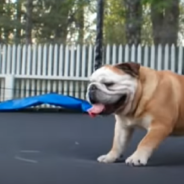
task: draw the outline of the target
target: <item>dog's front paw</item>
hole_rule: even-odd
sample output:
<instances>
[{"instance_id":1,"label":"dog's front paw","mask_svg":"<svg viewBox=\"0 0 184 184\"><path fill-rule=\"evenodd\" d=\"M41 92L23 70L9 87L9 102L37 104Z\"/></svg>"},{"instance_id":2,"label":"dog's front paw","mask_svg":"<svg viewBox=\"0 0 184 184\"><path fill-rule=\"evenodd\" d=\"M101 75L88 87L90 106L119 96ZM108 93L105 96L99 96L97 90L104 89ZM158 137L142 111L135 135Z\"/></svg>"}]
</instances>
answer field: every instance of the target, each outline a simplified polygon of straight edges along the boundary
<instances>
[{"instance_id":1,"label":"dog's front paw","mask_svg":"<svg viewBox=\"0 0 184 184\"><path fill-rule=\"evenodd\" d=\"M146 155L138 153L139 152L137 152L133 153L130 157L127 158L125 162L127 165L136 166L145 166L147 164L148 158Z\"/></svg>"},{"instance_id":2,"label":"dog's front paw","mask_svg":"<svg viewBox=\"0 0 184 184\"><path fill-rule=\"evenodd\" d=\"M107 163L111 163L115 162L117 158L110 154L105 154L107 155L103 155L97 158L98 161L100 162Z\"/></svg>"}]
</instances>

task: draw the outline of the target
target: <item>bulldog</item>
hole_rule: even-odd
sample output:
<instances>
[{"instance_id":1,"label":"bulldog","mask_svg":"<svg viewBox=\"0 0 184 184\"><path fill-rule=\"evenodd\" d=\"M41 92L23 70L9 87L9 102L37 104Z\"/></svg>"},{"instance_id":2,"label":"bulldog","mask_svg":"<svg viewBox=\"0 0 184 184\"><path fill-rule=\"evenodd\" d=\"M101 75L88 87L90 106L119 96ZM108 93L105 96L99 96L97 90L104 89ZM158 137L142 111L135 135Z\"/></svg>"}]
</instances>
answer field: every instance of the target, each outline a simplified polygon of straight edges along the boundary
<instances>
[{"instance_id":1,"label":"bulldog","mask_svg":"<svg viewBox=\"0 0 184 184\"><path fill-rule=\"evenodd\" d=\"M87 90L87 99L92 104L92 108L88 112L94 116L101 114L113 114L115 118L115 125L113 143L110 151L106 154L101 156L97 159L99 162L110 163L114 162L123 155L130 141L135 128L141 128L146 130L147 132L138 145L134 153L128 157L125 161L126 164L136 166L146 165L149 159L153 153L166 138L171 135L180 136L184 136L184 76L168 71L159 71L146 67L140 65L139 63L128 62L114 65L105 65L96 70L90 77L90 81Z\"/></svg>"}]
</instances>

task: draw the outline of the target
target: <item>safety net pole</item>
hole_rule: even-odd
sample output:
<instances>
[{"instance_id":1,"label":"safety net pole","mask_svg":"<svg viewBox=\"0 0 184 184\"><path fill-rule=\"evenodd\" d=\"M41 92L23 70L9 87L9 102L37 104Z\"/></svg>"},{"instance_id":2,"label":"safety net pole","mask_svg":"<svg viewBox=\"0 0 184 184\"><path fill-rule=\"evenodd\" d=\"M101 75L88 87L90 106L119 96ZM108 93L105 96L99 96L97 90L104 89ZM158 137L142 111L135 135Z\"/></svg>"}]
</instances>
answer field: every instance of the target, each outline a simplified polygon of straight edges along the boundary
<instances>
[{"instance_id":1,"label":"safety net pole","mask_svg":"<svg viewBox=\"0 0 184 184\"><path fill-rule=\"evenodd\" d=\"M95 58L94 69L96 70L102 65L103 51L102 52L103 48L103 23L104 7L104 0L98 0L97 5L97 17L96 32L97 30L96 35L96 41L95 46L96 44L95 51Z\"/></svg>"}]
</instances>

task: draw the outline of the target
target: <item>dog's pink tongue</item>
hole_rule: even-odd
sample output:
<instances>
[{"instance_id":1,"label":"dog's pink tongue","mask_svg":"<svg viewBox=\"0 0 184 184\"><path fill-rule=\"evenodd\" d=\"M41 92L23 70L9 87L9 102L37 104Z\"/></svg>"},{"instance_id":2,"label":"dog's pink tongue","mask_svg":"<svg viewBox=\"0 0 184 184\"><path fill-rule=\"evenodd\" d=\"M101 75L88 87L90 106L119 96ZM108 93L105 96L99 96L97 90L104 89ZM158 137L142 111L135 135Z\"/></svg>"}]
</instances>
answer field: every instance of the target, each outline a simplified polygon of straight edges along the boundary
<instances>
[{"instance_id":1,"label":"dog's pink tongue","mask_svg":"<svg viewBox=\"0 0 184 184\"><path fill-rule=\"evenodd\" d=\"M91 117L94 117L101 113L104 109L106 107L102 104L95 104L92 106L93 107L89 109L88 112Z\"/></svg>"}]
</instances>

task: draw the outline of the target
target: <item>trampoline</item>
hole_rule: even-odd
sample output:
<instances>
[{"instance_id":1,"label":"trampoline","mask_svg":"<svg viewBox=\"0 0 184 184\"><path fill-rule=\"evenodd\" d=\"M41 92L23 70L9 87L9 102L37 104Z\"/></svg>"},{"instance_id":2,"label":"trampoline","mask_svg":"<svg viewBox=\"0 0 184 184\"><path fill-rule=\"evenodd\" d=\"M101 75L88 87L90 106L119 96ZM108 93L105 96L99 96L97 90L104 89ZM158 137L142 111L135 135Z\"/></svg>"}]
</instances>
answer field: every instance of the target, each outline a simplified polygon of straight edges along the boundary
<instances>
[{"instance_id":1,"label":"trampoline","mask_svg":"<svg viewBox=\"0 0 184 184\"><path fill-rule=\"evenodd\" d=\"M110 116L91 118L86 114L77 113L55 112L50 113L46 112L5 112L0 114L0 183L5 184L94 184L132 184L136 183L151 184L163 184L164 182L168 184L178 183L182 183L184 179L184 138L177 138L171 137L165 140L150 160L146 167L134 167L128 166L123 162L109 164L99 163L95 159L100 155L106 153L110 149L112 141L114 124L114 117ZM133 152L137 144L145 133L137 130L126 153L125 158Z\"/></svg>"}]
</instances>

